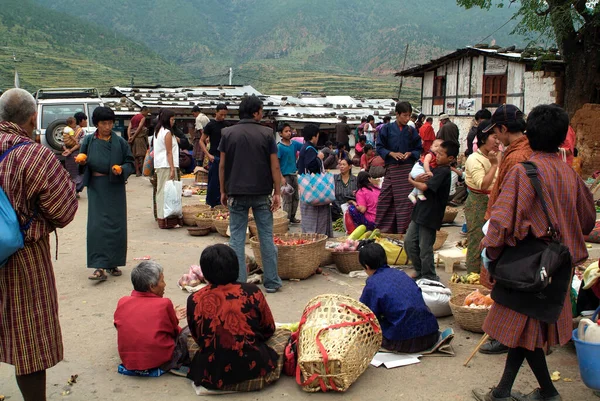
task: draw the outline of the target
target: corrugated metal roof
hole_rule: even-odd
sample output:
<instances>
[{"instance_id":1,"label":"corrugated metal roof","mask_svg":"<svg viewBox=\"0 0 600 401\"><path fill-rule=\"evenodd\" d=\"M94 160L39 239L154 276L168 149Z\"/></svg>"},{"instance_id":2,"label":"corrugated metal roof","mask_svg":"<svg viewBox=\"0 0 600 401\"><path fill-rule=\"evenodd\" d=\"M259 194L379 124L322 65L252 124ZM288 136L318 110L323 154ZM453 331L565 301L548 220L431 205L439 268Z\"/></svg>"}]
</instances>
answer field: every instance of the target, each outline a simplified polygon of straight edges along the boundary
<instances>
[{"instance_id":1,"label":"corrugated metal roof","mask_svg":"<svg viewBox=\"0 0 600 401\"><path fill-rule=\"evenodd\" d=\"M296 121L326 123L339 123L339 116L345 115L351 124L360 123L360 119L369 115L382 117L386 115L393 115L396 102L392 99L376 99L354 98L350 96L287 96L263 95L251 86L207 86L201 87L166 88L160 87L112 87L108 97L103 98L106 105L114 109L117 114L137 113L143 105L153 109L170 108L183 113L190 112L192 107L197 105L206 113L212 113L218 103L225 103L230 110L237 110L244 96L255 94L260 97L264 104L265 114L278 121Z\"/></svg>"},{"instance_id":2,"label":"corrugated metal roof","mask_svg":"<svg viewBox=\"0 0 600 401\"><path fill-rule=\"evenodd\" d=\"M532 64L540 61L544 64L565 65L558 52L548 52L545 56L555 57L554 59L535 56L532 50L518 50L513 46L509 48L485 48L468 46L468 47L460 49L436 59L432 60L428 63L412 67L396 73L395 76L423 76L425 72L430 71L450 61L472 55L485 55L498 58L506 59L511 61Z\"/></svg>"}]
</instances>

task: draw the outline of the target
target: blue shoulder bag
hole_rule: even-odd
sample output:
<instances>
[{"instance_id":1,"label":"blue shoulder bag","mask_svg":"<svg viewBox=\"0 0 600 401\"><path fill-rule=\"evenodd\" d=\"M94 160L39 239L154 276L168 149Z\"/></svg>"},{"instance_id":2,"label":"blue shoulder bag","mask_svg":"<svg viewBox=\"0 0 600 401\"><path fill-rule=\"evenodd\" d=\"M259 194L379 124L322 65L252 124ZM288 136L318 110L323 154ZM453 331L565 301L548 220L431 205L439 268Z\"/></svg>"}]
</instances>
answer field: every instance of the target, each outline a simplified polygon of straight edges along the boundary
<instances>
[{"instance_id":1,"label":"blue shoulder bag","mask_svg":"<svg viewBox=\"0 0 600 401\"><path fill-rule=\"evenodd\" d=\"M6 264L10 256L24 247L24 241L25 233L28 229L36 213L28 221L24 226L20 225L15 211L7 196L0 186L0 268ZM22 142L13 146L0 155L0 164L11 151L21 146L28 145L32 142Z\"/></svg>"}]
</instances>

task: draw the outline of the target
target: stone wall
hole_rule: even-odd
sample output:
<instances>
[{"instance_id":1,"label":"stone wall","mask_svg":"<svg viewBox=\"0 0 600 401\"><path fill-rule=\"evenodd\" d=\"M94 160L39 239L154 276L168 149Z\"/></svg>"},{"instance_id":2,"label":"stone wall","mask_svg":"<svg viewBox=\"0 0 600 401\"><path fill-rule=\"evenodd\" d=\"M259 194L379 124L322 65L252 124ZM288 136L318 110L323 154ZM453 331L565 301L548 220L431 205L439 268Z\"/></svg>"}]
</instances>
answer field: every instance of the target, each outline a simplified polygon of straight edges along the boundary
<instances>
[{"instance_id":1,"label":"stone wall","mask_svg":"<svg viewBox=\"0 0 600 401\"><path fill-rule=\"evenodd\" d=\"M562 103L560 91L556 88L562 87L562 81L560 75L554 72L534 71L529 71L524 73L523 79L524 89L524 108L520 107L524 112L526 114L536 106L541 104Z\"/></svg>"},{"instance_id":2,"label":"stone wall","mask_svg":"<svg viewBox=\"0 0 600 401\"><path fill-rule=\"evenodd\" d=\"M584 179L596 170L600 170L600 104L585 104L582 108L577 111L571 120L571 125L576 132L577 145L576 146L583 163L582 169Z\"/></svg>"}]
</instances>

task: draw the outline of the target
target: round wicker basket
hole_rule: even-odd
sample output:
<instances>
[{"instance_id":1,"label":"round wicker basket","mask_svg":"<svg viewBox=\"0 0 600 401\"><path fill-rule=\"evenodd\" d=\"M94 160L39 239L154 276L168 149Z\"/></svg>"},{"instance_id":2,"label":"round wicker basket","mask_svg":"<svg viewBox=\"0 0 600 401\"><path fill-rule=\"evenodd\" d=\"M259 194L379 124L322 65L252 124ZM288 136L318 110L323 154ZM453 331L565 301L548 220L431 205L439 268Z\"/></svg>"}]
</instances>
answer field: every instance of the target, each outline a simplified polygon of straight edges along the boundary
<instances>
[{"instance_id":1,"label":"round wicker basket","mask_svg":"<svg viewBox=\"0 0 600 401\"><path fill-rule=\"evenodd\" d=\"M204 228L198 227L190 227L187 229L190 236L204 236L208 235L211 231L211 227L202 227Z\"/></svg>"},{"instance_id":2,"label":"round wicker basket","mask_svg":"<svg viewBox=\"0 0 600 401\"><path fill-rule=\"evenodd\" d=\"M230 210L225 206L221 205L217 205L210 210L214 211L218 211L216 212L223 211L227 212Z\"/></svg>"},{"instance_id":3,"label":"round wicker basket","mask_svg":"<svg viewBox=\"0 0 600 401\"><path fill-rule=\"evenodd\" d=\"M204 227L208 224L210 226L212 231L216 231L213 221L214 216L216 216L217 212L211 211L204 211L202 212L203 217L196 217L195 222L196 222L196 226L200 227Z\"/></svg>"},{"instance_id":4,"label":"round wicker basket","mask_svg":"<svg viewBox=\"0 0 600 401\"><path fill-rule=\"evenodd\" d=\"M185 225L190 226L196 226L196 215L203 212L210 210L210 206L206 205L185 205L182 207L183 215L183 220Z\"/></svg>"},{"instance_id":5,"label":"round wicker basket","mask_svg":"<svg viewBox=\"0 0 600 401\"><path fill-rule=\"evenodd\" d=\"M352 271L356 271L363 270L363 267L360 265L358 256L360 252L356 251L352 251L336 252L335 251L331 253L334 262L338 270L342 273L347 274Z\"/></svg>"},{"instance_id":6,"label":"round wicker basket","mask_svg":"<svg viewBox=\"0 0 600 401\"><path fill-rule=\"evenodd\" d=\"M226 233L229 227L229 219L220 220L214 219L213 220L213 224L216 229L217 232L224 237L228 238L230 236Z\"/></svg>"},{"instance_id":7,"label":"round wicker basket","mask_svg":"<svg viewBox=\"0 0 600 401\"><path fill-rule=\"evenodd\" d=\"M278 250L277 263L279 276L283 279L305 279L314 274L319 265L327 236L322 234L285 234L278 237L284 241L304 239L314 241L309 243L300 245L276 245ZM259 241L258 237L251 237L250 242L257 264L262 267L262 260Z\"/></svg>"},{"instance_id":8,"label":"round wicker basket","mask_svg":"<svg viewBox=\"0 0 600 401\"><path fill-rule=\"evenodd\" d=\"M273 235L282 235L287 233L289 229L289 221L287 217L279 218L274 217L273 222ZM258 237L258 231L256 223L253 219L252 221L249 221L248 226L250 233L251 237Z\"/></svg>"},{"instance_id":9,"label":"round wicker basket","mask_svg":"<svg viewBox=\"0 0 600 401\"><path fill-rule=\"evenodd\" d=\"M468 294L473 291L478 290L484 294L484 290L488 290L483 285L479 284L472 284L456 283L448 282L448 287L452 292L453 296L461 294Z\"/></svg>"},{"instance_id":10,"label":"round wicker basket","mask_svg":"<svg viewBox=\"0 0 600 401\"><path fill-rule=\"evenodd\" d=\"M436 240L433 246L433 250L436 251L440 249L444 244L448 237L449 232L444 230L440 230L436 232ZM405 234L394 234L382 233L380 238L387 238L397 240L404 241Z\"/></svg>"},{"instance_id":11,"label":"round wicker basket","mask_svg":"<svg viewBox=\"0 0 600 401\"><path fill-rule=\"evenodd\" d=\"M322 390L346 391L368 367L372 359L381 346L382 336L380 325L377 319L368 307L352 298L336 294L324 294L311 299L305 307L303 315L306 319L304 324L300 327L297 348L298 364L303 380L303 390L307 392L316 392ZM328 363L324 365L323 354L326 352Z\"/></svg>"},{"instance_id":12,"label":"round wicker basket","mask_svg":"<svg viewBox=\"0 0 600 401\"><path fill-rule=\"evenodd\" d=\"M287 212L281 209L279 209L273 212L273 218L274 220L279 219L283 219L283 218L287 219ZM249 209L249 220L253 220L253 213L252 209Z\"/></svg>"},{"instance_id":13,"label":"round wicker basket","mask_svg":"<svg viewBox=\"0 0 600 401\"><path fill-rule=\"evenodd\" d=\"M489 312L489 308L481 309L464 306L464 300L470 292L466 292L455 295L450 299L449 304L456 322L459 326L465 330L477 333L482 333L484 332L482 328L484 322ZM488 289L480 290L483 294L487 295L491 292Z\"/></svg>"},{"instance_id":14,"label":"round wicker basket","mask_svg":"<svg viewBox=\"0 0 600 401\"><path fill-rule=\"evenodd\" d=\"M449 224L453 223L458 213L458 209L454 207L447 206L445 210L445 213L443 219L442 224Z\"/></svg>"}]
</instances>

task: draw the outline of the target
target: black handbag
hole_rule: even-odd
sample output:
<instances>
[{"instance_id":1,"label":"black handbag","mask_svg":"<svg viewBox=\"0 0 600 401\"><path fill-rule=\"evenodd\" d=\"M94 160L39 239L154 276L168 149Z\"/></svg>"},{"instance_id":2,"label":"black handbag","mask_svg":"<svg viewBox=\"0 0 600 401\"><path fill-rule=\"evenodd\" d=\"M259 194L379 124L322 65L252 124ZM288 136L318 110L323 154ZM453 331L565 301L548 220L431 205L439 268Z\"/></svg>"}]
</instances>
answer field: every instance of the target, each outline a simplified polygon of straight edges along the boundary
<instances>
[{"instance_id":1,"label":"black handbag","mask_svg":"<svg viewBox=\"0 0 600 401\"><path fill-rule=\"evenodd\" d=\"M495 301L516 311L548 323L555 323L562 310L572 274L571 257L569 249L560 242L560 235L555 229L550 219L535 164L531 162L522 162L539 199L548 222L547 236L543 238L536 238L531 234L512 247L505 247L499 258L489 264L489 272L495 283L491 296Z\"/></svg>"}]
</instances>

